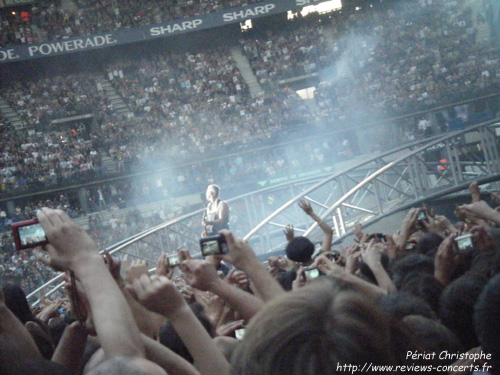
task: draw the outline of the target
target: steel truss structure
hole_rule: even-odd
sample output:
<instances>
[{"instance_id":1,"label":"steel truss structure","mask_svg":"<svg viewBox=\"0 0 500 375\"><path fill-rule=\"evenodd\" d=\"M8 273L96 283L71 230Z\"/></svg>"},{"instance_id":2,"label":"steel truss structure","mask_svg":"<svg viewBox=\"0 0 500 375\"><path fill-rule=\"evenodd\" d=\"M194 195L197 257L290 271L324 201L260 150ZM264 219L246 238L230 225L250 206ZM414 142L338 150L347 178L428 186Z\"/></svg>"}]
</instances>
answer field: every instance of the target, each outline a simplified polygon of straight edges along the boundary
<instances>
[{"instance_id":1,"label":"steel truss structure","mask_svg":"<svg viewBox=\"0 0 500 375\"><path fill-rule=\"evenodd\" d=\"M499 148L500 122L498 119L441 136L420 140L357 162L351 167L321 179L304 179L263 189L228 200L231 213L231 226L235 234L248 240L258 255L283 248L286 242L282 229L289 224L294 224L296 235L308 236L314 241L321 238L317 226L298 206L297 202L302 199L308 200L317 214L333 226L337 241L351 233L356 222L363 222L365 226L400 210L429 199L466 189L470 182L477 180L481 184L490 183L499 188L496 181L500 179L500 155ZM121 253L148 260L152 267L162 252L171 252L182 246L188 248L193 253L199 253L199 237L202 230L201 221L203 210L199 210L142 232L108 248L109 253ZM60 275L28 295L31 302L37 300L42 289L48 295L56 293L62 284Z\"/></svg>"}]
</instances>

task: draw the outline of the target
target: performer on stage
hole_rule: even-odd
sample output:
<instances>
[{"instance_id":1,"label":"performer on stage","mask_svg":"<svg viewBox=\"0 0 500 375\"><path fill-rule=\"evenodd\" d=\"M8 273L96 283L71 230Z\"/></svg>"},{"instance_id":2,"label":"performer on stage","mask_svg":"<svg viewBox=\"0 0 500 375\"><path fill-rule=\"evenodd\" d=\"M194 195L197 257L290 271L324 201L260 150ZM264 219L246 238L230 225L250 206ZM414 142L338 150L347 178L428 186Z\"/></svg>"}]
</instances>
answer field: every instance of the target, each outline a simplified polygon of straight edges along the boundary
<instances>
[{"instance_id":1,"label":"performer on stage","mask_svg":"<svg viewBox=\"0 0 500 375\"><path fill-rule=\"evenodd\" d=\"M219 193L220 189L219 186L212 184L207 187L206 194L206 198L209 202L209 203L202 219L202 224L205 229L201 236L206 237L217 235L221 229L229 229L229 209L227 203L219 199Z\"/></svg>"}]
</instances>

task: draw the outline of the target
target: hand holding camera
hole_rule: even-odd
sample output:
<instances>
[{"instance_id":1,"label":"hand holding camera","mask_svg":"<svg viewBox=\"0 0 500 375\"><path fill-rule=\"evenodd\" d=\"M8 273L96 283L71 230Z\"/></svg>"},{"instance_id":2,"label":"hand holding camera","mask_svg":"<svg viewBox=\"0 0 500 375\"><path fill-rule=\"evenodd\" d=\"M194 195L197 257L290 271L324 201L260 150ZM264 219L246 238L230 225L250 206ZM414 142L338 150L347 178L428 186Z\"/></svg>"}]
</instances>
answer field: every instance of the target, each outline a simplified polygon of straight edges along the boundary
<instances>
[{"instance_id":1,"label":"hand holding camera","mask_svg":"<svg viewBox=\"0 0 500 375\"><path fill-rule=\"evenodd\" d=\"M42 246L48 244L48 241L43 228L37 219L32 220L24 221L14 223L11 225L15 246L18 251L33 248L38 246Z\"/></svg>"},{"instance_id":2,"label":"hand holding camera","mask_svg":"<svg viewBox=\"0 0 500 375\"><path fill-rule=\"evenodd\" d=\"M216 284L222 281L218 275L216 270L212 263L202 260L191 259L191 260L184 261L181 265L181 269L184 274L184 278L190 286L203 291L211 291Z\"/></svg>"},{"instance_id":3,"label":"hand holding camera","mask_svg":"<svg viewBox=\"0 0 500 375\"><path fill-rule=\"evenodd\" d=\"M103 263L99 253L98 248L94 241L90 238L86 232L75 224L64 211L44 208L38 211L37 215L39 222L45 233L49 244L45 245L49 258L48 263L53 267L60 270L75 270L81 268L90 261L95 262Z\"/></svg>"},{"instance_id":4,"label":"hand holding camera","mask_svg":"<svg viewBox=\"0 0 500 375\"><path fill-rule=\"evenodd\" d=\"M228 247L228 253L221 255L221 258L235 266L237 268L247 273L248 275L248 270L255 266L261 266L260 260L258 259L250 245L244 240L240 238L235 238L232 233L228 230L221 230L220 233L225 239Z\"/></svg>"}]
</instances>

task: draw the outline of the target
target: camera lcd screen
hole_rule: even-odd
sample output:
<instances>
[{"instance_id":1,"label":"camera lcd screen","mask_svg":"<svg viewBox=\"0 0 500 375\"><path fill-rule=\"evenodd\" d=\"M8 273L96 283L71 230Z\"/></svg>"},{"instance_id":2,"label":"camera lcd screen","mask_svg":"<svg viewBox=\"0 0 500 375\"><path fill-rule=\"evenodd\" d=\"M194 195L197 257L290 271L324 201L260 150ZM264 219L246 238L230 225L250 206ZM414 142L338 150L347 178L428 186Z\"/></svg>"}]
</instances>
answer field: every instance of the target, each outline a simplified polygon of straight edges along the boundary
<instances>
[{"instance_id":1,"label":"camera lcd screen","mask_svg":"<svg viewBox=\"0 0 500 375\"><path fill-rule=\"evenodd\" d=\"M26 226L22 226L18 228L19 232L19 237L21 245L24 246L35 244L46 241L46 236L42 226L38 223Z\"/></svg>"},{"instance_id":2,"label":"camera lcd screen","mask_svg":"<svg viewBox=\"0 0 500 375\"><path fill-rule=\"evenodd\" d=\"M207 255L216 255L221 253L220 249L219 248L219 244L218 240L214 239L216 240L207 241L203 243L202 253L206 256Z\"/></svg>"},{"instance_id":3,"label":"camera lcd screen","mask_svg":"<svg viewBox=\"0 0 500 375\"><path fill-rule=\"evenodd\" d=\"M171 267L178 266L180 264L180 260L179 255L175 254L167 257L168 261L168 265Z\"/></svg>"},{"instance_id":4,"label":"camera lcd screen","mask_svg":"<svg viewBox=\"0 0 500 375\"><path fill-rule=\"evenodd\" d=\"M239 341L243 340L245 332L245 328L243 328L235 330L235 336L238 341Z\"/></svg>"},{"instance_id":5,"label":"camera lcd screen","mask_svg":"<svg viewBox=\"0 0 500 375\"><path fill-rule=\"evenodd\" d=\"M419 221L424 220L428 217L426 217L426 213L422 211L418 216L417 219Z\"/></svg>"},{"instance_id":6,"label":"camera lcd screen","mask_svg":"<svg viewBox=\"0 0 500 375\"><path fill-rule=\"evenodd\" d=\"M456 243L459 251L467 251L473 249L473 245L472 238L470 235L469 237L461 238L457 239Z\"/></svg>"},{"instance_id":7,"label":"camera lcd screen","mask_svg":"<svg viewBox=\"0 0 500 375\"><path fill-rule=\"evenodd\" d=\"M306 279L308 280L316 278L320 276L320 273L318 268L311 268L313 269L305 270Z\"/></svg>"}]
</instances>

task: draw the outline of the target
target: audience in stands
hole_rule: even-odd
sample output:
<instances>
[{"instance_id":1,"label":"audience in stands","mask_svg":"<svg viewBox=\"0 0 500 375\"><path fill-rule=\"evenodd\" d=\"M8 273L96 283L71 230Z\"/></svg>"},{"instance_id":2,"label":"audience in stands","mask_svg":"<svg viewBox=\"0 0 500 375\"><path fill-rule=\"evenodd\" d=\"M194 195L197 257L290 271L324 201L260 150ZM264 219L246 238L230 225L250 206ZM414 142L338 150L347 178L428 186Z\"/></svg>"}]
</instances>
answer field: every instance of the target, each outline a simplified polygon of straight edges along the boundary
<instances>
[{"instance_id":1,"label":"audience in stands","mask_svg":"<svg viewBox=\"0 0 500 375\"><path fill-rule=\"evenodd\" d=\"M26 127L40 130L50 128L50 121L56 119L91 113L108 113L110 104L106 96L102 91L98 92L95 80L86 73L42 77L32 80L11 82L11 86L5 88L3 95L12 109L14 109Z\"/></svg>"},{"instance_id":2,"label":"audience in stands","mask_svg":"<svg viewBox=\"0 0 500 375\"><path fill-rule=\"evenodd\" d=\"M37 270L51 266L59 270L73 270L77 283L64 276L66 296L54 299L41 298L40 308L30 311L19 288L11 285L0 291L1 364L21 373L36 366L40 373L78 373L82 371L94 374L133 371L138 365L144 373L221 374L330 374L342 368L371 366L370 372L386 372L372 366L393 366L392 372L403 372L401 366L421 366L429 372L456 372L459 366L465 366L470 372L498 373L496 314L499 308L498 289L498 241L494 239L500 223L500 212L482 200L478 185L474 182L470 187L472 202L458 207L459 227L428 208L411 208L397 233L365 233L359 224L354 231L357 243L344 249L331 249L331 228L303 201L299 206L324 229L325 239L318 254L289 227L286 233L289 242L288 257L269 258L269 270L259 260L250 245L226 230L221 232L227 242L228 253L218 256L233 268L224 279L219 276L210 255L205 260L193 259L186 248L173 251L174 247L156 249L156 272L148 276L148 262L144 260L122 261L105 254L103 260L98 252L99 245L61 210L43 208L37 214L52 246L32 254L39 263ZM456 241L459 234L471 234L473 247L464 247ZM23 358L16 358L14 347L23 347ZM18 252L14 262L22 263L27 254ZM174 254L180 259L180 266L170 266ZM493 193L492 200L499 204L500 193ZM143 260L154 253L140 252ZM421 211L426 211L426 219L418 219ZM437 371L435 366L446 366Z\"/></svg>"},{"instance_id":3,"label":"audience in stands","mask_svg":"<svg viewBox=\"0 0 500 375\"><path fill-rule=\"evenodd\" d=\"M316 92L316 100L323 117L336 121L341 121L358 114L372 114L393 115L428 109L436 106L498 91L500 80L500 63L496 47L492 51L488 44L477 44L471 8L455 1L442 0L431 2L387 4L383 6L332 14L331 28L314 21L297 22L284 29L260 34L256 31L241 39L242 48L248 56L255 75L264 87L276 87L280 80L313 73L319 73L321 80ZM328 48L325 39L329 30L333 48Z\"/></svg>"},{"instance_id":4,"label":"audience in stands","mask_svg":"<svg viewBox=\"0 0 500 375\"><path fill-rule=\"evenodd\" d=\"M105 172L100 161L104 155L113 158L119 173L151 169L151 160L168 160L179 164L188 160L193 161L224 152L236 151L290 135L307 134L311 127L324 123L331 129L343 129L353 121L396 113L410 112L487 93L499 85L500 65L496 52L475 43L476 32L470 9L456 2L441 0L433 2L365 7L358 11L348 8L319 24L316 18L298 19L282 30L269 30L265 36L253 31L241 40L242 46L265 93L256 97L250 96L248 87L225 46L184 53L140 53L141 57L122 57L90 73L64 74L7 82L2 93L30 133L20 141L9 126L0 135L3 152L0 162L2 189L10 191L98 178ZM292 90L279 88L278 81L310 73L319 73L321 79L315 95L318 111L312 111ZM78 135L51 140L60 135L51 120L81 114L90 114L97 120L91 131L91 145ZM96 77L103 76L103 72L134 115L128 118L117 114ZM402 132L408 140L431 134L431 128L420 131L420 119L414 124L402 124ZM38 11L45 16L56 14L60 3L53 1L39 6ZM79 5L86 8L102 7L102 2L82 1ZM142 6L124 2L124 10ZM266 172L271 176L276 167L265 165ZM403 48L410 37L413 42L407 50ZM199 6L196 1L178 7ZM19 142L31 145L20 151Z\"/></svg>"},{"instance_id":5,"label":"audience in stands","mask_svg":"<svg viewBox=\"0 0 500 375\"><path fill-rule=\"evenodd\" d=\"M120 29L160 23L207 14L215 11L259 2L261 0L218 0L204 1L200 0L190 1L183 0L177 1L173 4L158 0L150 1L144 3L130 0L118 0L110 4L97 0L75 0L74 4L77 9L61 6L61 0L48 0L23 8L24 10L13 14L7 10L0 14L0 47L23 44L28 44L110 31Z\"/></svg>"}]
</instances>

